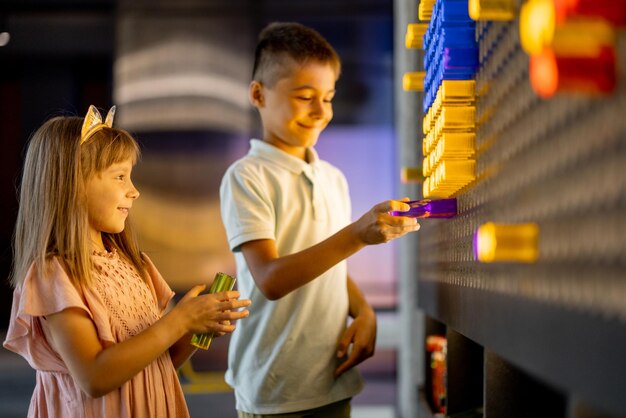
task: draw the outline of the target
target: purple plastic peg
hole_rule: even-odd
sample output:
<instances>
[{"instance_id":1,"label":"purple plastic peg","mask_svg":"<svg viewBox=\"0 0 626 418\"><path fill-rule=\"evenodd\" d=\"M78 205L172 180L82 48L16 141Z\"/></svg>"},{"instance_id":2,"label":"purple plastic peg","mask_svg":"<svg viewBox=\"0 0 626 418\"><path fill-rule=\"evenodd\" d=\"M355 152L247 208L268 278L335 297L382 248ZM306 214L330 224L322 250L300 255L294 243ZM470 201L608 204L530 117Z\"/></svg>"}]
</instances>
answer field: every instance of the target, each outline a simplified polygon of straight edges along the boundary
<instances>
[{"instance_id":1,"label":"purple plastic peg","mask_svg":"<svg viewBox=\"0 0 626 418\"><path fill-rule=\"evenodd\" d=\"M428 199L405 202L411 206L409 211L404 212L400 211L391 211L390 214L394 216L403 216L415 218L450 218L456 216L457 212L457 202L456 198L451 198L449 199L444 199L434 200Z\"/></svg>"}]
</instances>

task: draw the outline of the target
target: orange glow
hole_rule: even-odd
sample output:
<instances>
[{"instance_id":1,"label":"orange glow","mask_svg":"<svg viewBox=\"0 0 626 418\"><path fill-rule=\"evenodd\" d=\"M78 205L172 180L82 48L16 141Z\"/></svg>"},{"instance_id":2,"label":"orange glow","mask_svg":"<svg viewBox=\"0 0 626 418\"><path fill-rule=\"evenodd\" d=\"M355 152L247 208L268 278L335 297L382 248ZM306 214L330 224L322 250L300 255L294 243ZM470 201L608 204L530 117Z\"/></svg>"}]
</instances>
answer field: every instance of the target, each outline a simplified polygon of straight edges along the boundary
<instances>
[{"instance_id":1,"label":"orange glow","mask_svg":"<svg viewBox=\"0 0 626 418\"><path fill-rule=\"evenodd\" d=\"M537 95L544 98L548 98L554 95L558 89L559 79L558 69L555 56L552 50L546 48L540 55L532 55L530 58L530 79L533 89Z\"/></svg>"},{"instance_id":2,"label":"orange glow","mask_svg":"<svg viewBox=\"0 0 626 418\"><path fill-rule=\"evenodd\" d=\"M560 91L576 92L588 94L608 94L614 91L617 84L615 48L606 46L602 48L597 56L590 57L586 56L561 56L550 50L546 50L540 55L530 57L530 75L532 87L539 96L546 98Z\"/></svg>"},{"instance_id":3,"label":"orange glow","mask_svg":"<svg viewBox=\"0 0 626 418\"><path fill-rule=\"evenodd\" d=\"M578 5L578 0L553 0L554 2L556 20L560 23L564 21L567 17L571 10L575 10Z\"/></svg>"}]
</instances>

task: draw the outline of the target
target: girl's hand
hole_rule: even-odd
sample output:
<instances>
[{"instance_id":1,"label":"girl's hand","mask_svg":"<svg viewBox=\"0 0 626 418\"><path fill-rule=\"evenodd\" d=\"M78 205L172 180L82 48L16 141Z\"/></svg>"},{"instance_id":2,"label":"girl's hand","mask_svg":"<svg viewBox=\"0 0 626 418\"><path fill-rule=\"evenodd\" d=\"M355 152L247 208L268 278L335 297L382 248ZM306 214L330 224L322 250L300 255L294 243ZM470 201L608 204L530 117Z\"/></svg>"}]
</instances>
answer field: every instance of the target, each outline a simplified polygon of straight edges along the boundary
<instances>
[{"instance_id":1,"label":"girl's hand","mask_svg":"<svg viewBox=\"0 0 626 418\"><path fill-rule=\"evenodd\" d=\"M358 220L353 224L356 228L358 237L361 242L366 245L385 243L393 239L398 238L410 232L419 230L420 226L416 219L402 216L393 216L388 213L391 211L408 211L411 207L404 202L409 201L408 197L403 199L386 201L378 204L373 207Z\"/></svg>"},{"instance_id":2,"label":"girl's hand","mask_svg":"<svg viewBox=\"0 0 626 418\"><path fill-rule=\"evenodd\" d=\"M250 305L251 301L247 299L239 300L240 294L238 291L229 291L212 294L199 294L207 287L204 285L197 285L188 292L181 300L174 309L178 309L182 317L185 318L187 330L192 333L200 333L213 332L219 334L230 333L234 331L235 327L233 323L237 320L249 316L249 310L235 310Z\"/></svg>"}]
</instances>

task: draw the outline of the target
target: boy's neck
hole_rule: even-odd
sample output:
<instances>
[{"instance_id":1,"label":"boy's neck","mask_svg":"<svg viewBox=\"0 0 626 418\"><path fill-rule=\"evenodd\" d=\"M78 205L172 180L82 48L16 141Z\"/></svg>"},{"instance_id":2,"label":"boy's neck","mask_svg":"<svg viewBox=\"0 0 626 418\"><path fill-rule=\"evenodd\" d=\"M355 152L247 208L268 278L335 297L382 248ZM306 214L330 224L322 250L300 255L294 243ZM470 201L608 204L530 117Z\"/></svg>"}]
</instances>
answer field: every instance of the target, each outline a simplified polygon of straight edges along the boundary
<instances>
[{"instance_id":1,"label":"boy's neck","mask_svg":"<svg viewBox=\"0 0 626 418\"><path fill-rule=\"evenodd\" d=\"M307 147L290 146L282 142L264 139L263 141L305 162L309 164L308 157L309 153L307 151Z\"/></svg>"}]
</instances>

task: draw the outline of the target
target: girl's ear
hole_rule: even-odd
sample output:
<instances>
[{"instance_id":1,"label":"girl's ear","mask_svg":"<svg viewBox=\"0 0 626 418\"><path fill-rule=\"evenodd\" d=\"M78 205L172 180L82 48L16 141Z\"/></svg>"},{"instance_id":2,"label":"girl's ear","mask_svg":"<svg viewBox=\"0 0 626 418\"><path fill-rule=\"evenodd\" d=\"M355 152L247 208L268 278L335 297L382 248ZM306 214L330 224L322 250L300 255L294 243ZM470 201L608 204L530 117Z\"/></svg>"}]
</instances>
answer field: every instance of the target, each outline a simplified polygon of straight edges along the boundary
<instances>
[{"instance_id":1,"label":"girl's ear","mask_svg":"<svg viewBox=\"0 0 626 418\"><path fill-rule=\"evenodd\" d=\"M250 83L249 90L249 99L251 104L256 107L260 108L264 106L264 96L263 85L258 81L254 80Z\"/></svg>"}]
</instances>

